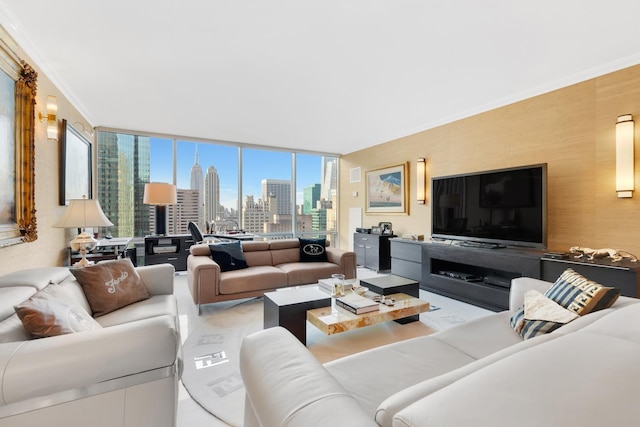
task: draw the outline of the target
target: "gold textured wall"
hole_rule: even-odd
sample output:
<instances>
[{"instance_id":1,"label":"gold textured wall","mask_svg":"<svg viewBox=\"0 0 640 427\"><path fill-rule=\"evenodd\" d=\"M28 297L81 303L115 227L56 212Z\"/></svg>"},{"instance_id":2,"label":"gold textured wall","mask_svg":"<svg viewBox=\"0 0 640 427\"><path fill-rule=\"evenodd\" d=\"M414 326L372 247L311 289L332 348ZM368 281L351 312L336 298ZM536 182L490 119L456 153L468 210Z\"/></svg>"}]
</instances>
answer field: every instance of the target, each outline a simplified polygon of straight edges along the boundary
<instances>
[{"instance_id":1,"label":"gold textured wall","mask_svg":"<svg viewBox=\"0 0 640 427\"><path fill-rule=\"evenodd\" d=\"M66 258L66 247L70 235L67 230L51 227L62 215L65 208L58 204L59 161L58 156L59 142L47 139L45 123L36 120L35 137L35 202L38 239L34 242L18 244L0 249L0 274L33 267L62 266ZM47 77L34 61L19 48L16 52L20 58L26 61L38 72L37 93L35 112L37 117L39 111L44 111L46 107L46 96L51 95L56 96L58 107L58 120L66 119L70 124L83 123L75 127L89 129L87 122L60 91Z\"/></svg>"},{"instance_id":2,"label":"gold textured wall","mask_svg":"<svg viewBox=\"0 0 640 427\"><path fill-rule=\"evenodd\" d=\"M340 194L340 243L343 248L350 247L349 208L361 207L363 211L362 226L369 227L383 221L392 221L395 234L410 233L424 234L429 239L431 226L430 201L425 206L416 203L415 170L417 157L427 157L428 176L441 176L541 163L548 163L548 249L553 250L567 250L570 246L609 247L628 250L640 256L640 232L637 225L640 221L640 191L636 191L632 199L618 199L615 190L615 123L619 115L632 113L636 122L636 159L640 150L640 66L635 66L458 121L346 155L341 159ZM410 161L410 207L408 215L365 215L364 171ZM349 170L356 167L362 168L362 181L350 184ZM635 189L640 190L640 174L636 163ZM358 191L357 198L351 194Z\"/></svg>"}]
</instances>

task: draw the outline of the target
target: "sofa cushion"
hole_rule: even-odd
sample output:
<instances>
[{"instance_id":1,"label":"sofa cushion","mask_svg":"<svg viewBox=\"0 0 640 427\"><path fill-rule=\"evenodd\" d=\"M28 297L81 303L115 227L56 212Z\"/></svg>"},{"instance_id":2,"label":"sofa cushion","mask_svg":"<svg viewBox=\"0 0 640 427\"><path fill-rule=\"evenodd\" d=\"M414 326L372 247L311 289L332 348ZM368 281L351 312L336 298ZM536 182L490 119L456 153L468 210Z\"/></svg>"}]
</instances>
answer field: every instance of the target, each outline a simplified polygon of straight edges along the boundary
<instances>
[{"instance_id":1,"label":"sofa cushion","mask_svg":"<svg viewBox=\"0 0 640 427\"><path fill-rule=\"evenodd\" d=\"M277 267L287 273L287 285L297 285L317 283L320 279L330 278L332 274L343 273L340 266L332 263L326 262L322 263L320 262L310 263L296 262L294 263L279 264Z\"/></svg>"},{"instance_id":2,"label":"sofa cushion","mask_svg":"<svg viewBox=\"0 0 640 427\"><path fill-rule=\"evenodd\" d=\"M17 286L13 287L8 287L0 288L0 301L3 301L0 305L0 321L12 316L15 313L14 306L26 300L37 292L35 288L28 286Z\"/></svg>"},{"instance_id":3,"label":"sofa cushion","mask_svg":"<svg viewBox=\"0 0 640 427\"><path fill-rule=\"evenodd\" d=\"M68 268L64 267L41 267L39 268L33 268L17 271L0 276L0 288L8 286L10 287L17 286L28 286L40 290L47 286L50 282L57 283L61 282L71 275Z\"/></svg>"},{"instance_id":4,"label":"sofa cushion","mask_svg":"<svg viewBox=\"0 0 640 427\"><path fill-rule=\"evenodd\" d=\"M95 320L104 327L108 327L121 324L134 322L145 319L165 315L169 315L178 318L175 299L174 295L154 295L149 298L133 304L128 305L117 310L99 317Z\"/></svg>"},{"instance_id":5,"label":"sofa cushion","mask_svg":"<svg viewBox=\"0 0 640 427\"><path fill-rule=\"evenodd\" d=\"M70 305L55 297L57 284L50 284L42 290L38 292L25 301L15 306L16 312L24 327L33 337L40 338L53 336L96 329L101 327L82 307L76 304Z\"/></svg>"},{"instance_id":6,"label":"sofa cushion","mask_svg":"<svg viewBox=\"0 0 640 427\"><path fill-rule=\"evenodd\" d=\"M566 308L578 314L583 315L596 311L610 307L617 299L620 295L620 289L604 286L588 279L571 269L566 269L552 286L544 295Z\"/></svg>"},{"instance_id":7,"label":"sofa cushion","mask_svg":"<svg viewBox=\"0 0 640 427\"><path fill-rule=\"evenodd\" d=\"M240 240L233 242L228 242L213 244L209 245L212 259L219 265L222 272L244 269L248 267L242 248Z\"/></svg>"},{"instance_id":8,"label":"sofa cushion","mask_svg":"<svg viewBox=\"0 0 640 427\"><path fill-rule=\"evenodd\" d=\"M510 322L515 331L521 335L524 339L528 339L543 334L551 332L572 321L579 317L577 314L564 308L554 301L546 297L536 290L531 290L525 294L524 303L518 310L515 315L511 317Z\"/></svg>"},{"instance_id":9,"label":"sofa cushion","mask_svg":"<svg viewBox=\"0 0 640 427\"><path fill-rule=\"evenodd\" d=\"M222 294L232 294L246 292L275 289L286 285L287 281L286 273L276 267L270 266L256 266L245 269L226 272L226 273L220 277L219 292Z\"/></svg>"},{"instance_id":10,"label":"sofa cushion","mask_svg":"<svg viewBox=\"0 0 640 427\"><path fill-rule=\"evenodd\" d=\"M629 368L636 366L640 348L639 344L614 337L577 331L526 349L476 371L410 405L398 412L394 419L393 426L428 426L432 427L459 426L490 427L511 425L528 426L618 426L633 425L637 415L637 397L640 393L640 370ZM522 410L528 405L534 405L536 410Z\"/></svg>"},{"instance_id":11,"label":"sofa cushion","mask_svg":"<svg viewBox=\"0 0 640 427\"><path fill-rule=\"evenodd\" d=\"M309 239L299 238L300 246L299 248L300 252L300 262L327 262L326 245L326 239Z\"/></svg>"},{"instance_id":12,"label":"sofa cushion","mask_svg":"<svg viewBox=\"0 0 640 427\"><path fill-rule=\"evenodd\" d=\"M242 241L241 245L248 266L269 266L273 265L272 260L271 253L269 250L269 243L266 241Z\"/></svg>"},{"instance_id":13,"label":"sofa cushion","mask_svg":"<svg viewBox=\"0 0 640 427\"><path fill-rule=\"evenodd\" d=\"M123 259L114 261L104 261L88 267L71 270L83 289L95 317L103 315L130 304L149 298L149 292L129 259Z\"/></svg>"}]
</instances>

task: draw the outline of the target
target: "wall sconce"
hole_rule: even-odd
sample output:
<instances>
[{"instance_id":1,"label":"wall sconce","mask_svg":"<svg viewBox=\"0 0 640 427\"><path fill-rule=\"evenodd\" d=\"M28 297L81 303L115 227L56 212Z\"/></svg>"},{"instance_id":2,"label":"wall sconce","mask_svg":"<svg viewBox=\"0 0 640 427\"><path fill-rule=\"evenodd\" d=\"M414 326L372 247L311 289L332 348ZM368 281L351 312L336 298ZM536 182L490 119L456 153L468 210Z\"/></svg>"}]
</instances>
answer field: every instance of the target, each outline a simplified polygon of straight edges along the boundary
<instances>
[{"instance_id":1,"label":"wall sconce","mask_svg":"<svg viewBox=\"0 0 640 427\"><path fill-rule=\"evenodd\" d=\"M418 158L417 162L416 173L416 180L417 198L418 204L426 204L426 158Z\"/></svg>"},{"instance_id":2,"label":"wall sconce","mask_svg":"<svg viewBox=\"0 0 640 427\"><path fill-rule=\"evenodd\" d=\"M47 96L46 110L47 112L45 116L41 111L38 116L40 121L47 122L47 135L48 139L58 140L57 108L57 101L55 96Z\"/></svg>"},{"instance_id":3,"label":"wall sconce","mask_svg":"<svg viewBox=\"0 0 640 427\"><path fill-rule=\"evenodd\" d=\"M616 190L619 198L631 198L634 188L634 123L632 114L626 114L618 117L616 125Z\"/></svg>"}]
</instances>

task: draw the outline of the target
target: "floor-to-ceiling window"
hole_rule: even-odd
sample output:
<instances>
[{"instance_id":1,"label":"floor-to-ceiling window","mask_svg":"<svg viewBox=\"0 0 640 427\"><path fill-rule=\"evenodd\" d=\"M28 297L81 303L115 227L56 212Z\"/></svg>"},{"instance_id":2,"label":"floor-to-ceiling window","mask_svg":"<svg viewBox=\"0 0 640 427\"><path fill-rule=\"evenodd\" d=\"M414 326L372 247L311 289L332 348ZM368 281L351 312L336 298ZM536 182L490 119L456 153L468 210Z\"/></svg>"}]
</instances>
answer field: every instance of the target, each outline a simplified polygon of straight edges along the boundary
<instances>
[{"instance_id":1,"label":"floor-to-ceiling window","mask_svg":"<svg viewBox=\"0 0 640 427\"><path fill-rule=\"evenodd\" d=\"M175 232L186 232L188 222L192 221L198 224L203 232L220 232L229 229L238 229L238 157L239 148L234 146L186 141L177 141L176 160L176 171L178 195L178 204L176 208Z\"/></svg>"},{"instance_id":2,"label":"floor-to-ceiling window","mask_svg":"<svg viewBox=\"0 0 640 427\"><path fill-rule=\"evenodd\" d=\"M145 182L167 182L177 185L178 204L167 209L167 234L186 234L188 221L197 222L203 231L219 233L238 230L273 238L301 235L325 235L331 238L336 232L337 157L238 146L99 131L97 136L98 154L98 194L105 213L115 225L108 232L114 236L142 236L154 233L154 208L142 203Z\"/></svg>"},{"instance_id":3,"label":"floor-to-ceiling window","mask_svg":"<svg viewBox=\"0 0 640 427\"><path fill-rule=\"evenodd\" d=\"M244 148L242 152L242 186L241 223L242 229L249 233L276 234L285 236L293 234L292 225L295 201L292 197L292 154L287 152Z\"/></svg>"},{"instance_id":4,"label":"floor-to-ceiling window","mask_svg":"<svg viewBox=\"0 0 640 427\"><path fill-rule=\"evenodd\" d=\"M295 156L296 162L296 203L298 207L298 218L296 222L296 231L301 234L319 235L319 231L335 232L337 228L337 157L308 154L299 154Z\"/></svg>"}]
</instances>

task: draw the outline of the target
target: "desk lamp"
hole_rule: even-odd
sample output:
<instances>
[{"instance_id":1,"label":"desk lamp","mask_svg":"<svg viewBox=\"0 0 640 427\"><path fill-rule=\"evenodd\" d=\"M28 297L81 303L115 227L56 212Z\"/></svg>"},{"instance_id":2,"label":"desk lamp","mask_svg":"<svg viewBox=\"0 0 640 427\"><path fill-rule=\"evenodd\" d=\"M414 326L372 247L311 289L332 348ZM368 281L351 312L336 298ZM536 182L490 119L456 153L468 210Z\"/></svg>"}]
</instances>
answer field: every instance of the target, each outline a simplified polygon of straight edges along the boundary
<instances>
[{"instance_id":1,"label":"desk lamp","mask_svg":"<svg viewBox=\"0 0 640 427\"><path fill-rule=\"evenodd\" d=\"M156 220L155 231L156 235L161 236L166 234L166 205L173 205L177 203L177 193L176 186L171 184L157 182L145 183L143 203L156 206Z\"/></svg>"},{"instance_id":2,"label":"desk lamp","mask_svg":"<svg viewBox=\"0 0 640 427\"><path fill-rule=\"evenodd\" d=\"M86 252L96 247L97 241L89 234L84 230L88 227L102 227L114 226L104 214L98 200L94 199L86 199L83 195L82 199L71 199L61 219L52 226L62 228L79 228L80 232L74 239L69 242L72 250L77 251L82 255L81 260L73 264L74 267L85 267L94 263L86 259Z\"/></svg>"}]
</instances>

